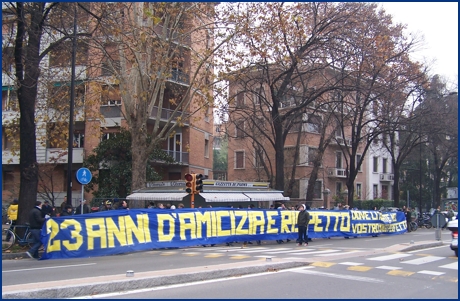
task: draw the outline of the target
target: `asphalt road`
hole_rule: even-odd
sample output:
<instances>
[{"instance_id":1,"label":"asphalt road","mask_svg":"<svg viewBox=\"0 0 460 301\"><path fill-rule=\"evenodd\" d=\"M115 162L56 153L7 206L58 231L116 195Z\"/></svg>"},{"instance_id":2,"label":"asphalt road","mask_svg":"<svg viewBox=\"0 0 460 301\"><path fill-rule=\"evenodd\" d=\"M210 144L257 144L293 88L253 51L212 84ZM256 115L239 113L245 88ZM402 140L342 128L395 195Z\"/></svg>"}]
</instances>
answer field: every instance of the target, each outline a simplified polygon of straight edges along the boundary
<instances>
[{"instance_id":1,"label":"asphalt road","mask_svg":"<svg viewBox=\"0 0 460 301\"><path fill-rule=\"evenodd\" d=\"M129 269L135 273L165 270L246 261L263 260L267 258L304 258L308 256L316 256L319 260L333 259L340 255L352 256L353 252L357 252L365 250L377 252L386 247L396 244L430 240L434 240L434 230L421 229L415 232L398 235L346 239L342 238L323 239L313 240L307 248L298 248L293 241L280 245L272 241L263 241L262 246L250 245L245 249L241 249L241 244L235 244L233 248L222 245L204 248L200 246L189 248L155 250L128 254L102 257L55 260L43 260L37 261L32 259L12 260L2 260L2 286L40 282L83 278L88 277L125 274ZM450 231L442 231L442 240L448 244L450 239Z\"/></svg>"},{"instance_id":2,"label":"asphalt road","mask_svg":"<svg viewBox=\"0 0 460 301\"><path fill-rule=\"evenodd\" d=\"M383 253L376 255L350 257L346 259L332 261L327 257L322 257L322 261L315 262L310 266L243 276L166 286L121 293L113 293L85 298L118 299L167 299L171 298L186 299L235 299L239 298L252 299L260 298L265 299L282 299L286 298L305 299L346 299L350 298L355 299L458 299L458 261L447 244L439 247L402 253Z\"/></svg>"}]
</instances>

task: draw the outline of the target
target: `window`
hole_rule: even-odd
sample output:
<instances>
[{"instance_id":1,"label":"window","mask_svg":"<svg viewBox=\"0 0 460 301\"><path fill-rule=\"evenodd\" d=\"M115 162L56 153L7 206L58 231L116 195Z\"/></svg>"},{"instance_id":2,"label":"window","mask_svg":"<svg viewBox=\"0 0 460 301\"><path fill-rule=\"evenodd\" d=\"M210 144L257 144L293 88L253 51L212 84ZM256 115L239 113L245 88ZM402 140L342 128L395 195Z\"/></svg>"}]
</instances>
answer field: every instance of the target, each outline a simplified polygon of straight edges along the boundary
<instances>
[{"instance_id":1,"label":"window","mask_svg":"<svg viewBox=\"0 0 460 301\"><path fill-rule=\"evenodd\" d=\"M13 128L8 128L2 127L2 149L5 150L10 150L14 148L14 146L19 147L19 140L20 136L19 135L19 131L13 132L15 131L11 131L12 129Z\"/></svg>"},{"instance_id":2,"label":"window","mask_svg":"<svg viewBox=\"0 0 460 301\"><path fill-rule=\"evenodd\" d=\"M379 185L375 184L373 186L373 197L374 199L378 198L378 186Z\"/></svg>"},{"instance_id":3,"label":"window","mask_svg":"<svg viewBox=\"0 0 460 301\"><path fill-rule=\"evenodd\" d=\"M341 169L343 165L342 164L342 153L340 152L336 152L336 168L340 168Z\"/></svg>"},{"instance_id":4,"label":"window","mask_svg":"<svg viewBox=\"0 0 460 301\"><path fill-rule=\"evenodd\" d=\"M244 161L245 157L244 155L244 151L236 151L235 154L235 169L244 169Z\"/></svg>"},{"instance_id":5,"label":"window","mask_svg":"<svg viewBox=\"0 0 460 301\"><path fill-rule=\"evenodd\" d=\"M62 42L54 49L50 53L50 58L49 63L51 67L67 67L71 65L71 59L72 51L70 51L72 48L72 40L67 40ZM88 44L83 40L79 40L76 47L77 51L76 56L76 65L85 65L88 56L87 54Z\"/></svg>"},{"instance_id":6,"label":"window","mask_svg":"<svg viewBox=\"0 0 460 301\"><path fill-rule=\"evenodd\" d=\"M102 87L101 100L101 106L120 106L121 104L121 95L118 86L104 86Z\"/></svg>"},{"instance_id":7,"label":"window","mask_svg":"<svg viewBox=\"0 0 460 301\"><path fill-rule=\"evenodd\" d=\"M260 151L256 151L254 154L254 166L255 168L259 168L263 167L264 155L264 153Z\"/></svg>"},{"instance_id":8,"label":"window","mask_svg":"<svg viewBox=\"0 0 460 301\"><path fill-rule=\"evenodd\" d=\"M383 173L387 173L387 163L388 159L387 158L383 158L382 169L383 169Z\"/></svg>"},{"instance_id":9,"label":"window","mask_svg":"<svg viewBox=\"0 0 460 301\"><path fill-rule=\"evenodd\" d=\"M15 90L13 90L13 87L7 86L3 86L2 89L2 106L3 110L7 111L11 110L15 110L19 109L18 104L17 94Z\"/></svg>"},{"instance_id":10,"label":"window","mask_svg":"<svg viewBox=\"0 0 460 301\"><path fill-rule=\"evenodd\" d=\"M322 182L320 181L316 181L315 184L313 196L313 199L322 199Z\"/></svg>"},{"instance_id":11,"label":"window","mask_svg":"<svg viewBox=\"0 0 460 301\"><path fill-rule=\"evenodd\" d=\"M57 122L53 123L48 123L47 126L47 147L52 148L61 148L63 149L68 147L68 123L62 122Z\"/></svg>"},{"instance_id":12,"label":"window","mask_svg":"<svg viewBox=\"0 0 460 301\"><path fill-rule=\"evenodd\" d=\"M205 158L209 158L209 140L207 139L205 139L204 150L204 156Z\"/></svg>"},{"instance_id":13,"label":"window","mask_svg":"<svg viewBox=\"0 0 460 301\"><path fill-rule=\"evenodd\" d=\"M263 87L262 87L258 89L257 90L253 96L253 100L254 104L259 104L263 103L263 102L265 98L265 93Z\"/></svg>"},{"instance_id":14,"label":"window","mask_svg":"<svg viewBox=\"0 0 460 301\"><path fill-rule=\"evenodd\" d=\"M116 137L116 132L110 132L106 133L103 133L101 138L101 142L102 141L110 139L114 139L112 138Z\"/></svg>"},{"instance_id":15,"label":"window","mask_svg":"<svg viewBox=\"0 0 460 301\"><path fill-rule=\"evenodd\" d=\"M235 136L238 138L243 138L245 137L244 128L245 130L245 125L244 121L240 120L235 122Z\"/></svg>"},{"instance_id":16,"label":"window","mask_svg":"<svg viewBox=\"0 0 460 301\"><path fill-rule=\"evenodd\" d=\"M308 114L307 129L308 133L309 132L319 133L321 129L321 122L322 124L321 118L320 116L312 114Z\"/></svg>"},{"instance_id":17,"label":"window","mask_svg":"<svg viewBox=\"0 0 460 301\"><path fill-rule=\"evenodd\" d=\"M73 147L78 148L83 148L84 146L84 133L81 133L77 132L75 133L74 134L74 142Z\"/></svg>"},{"instance_id":18,"label":"window","mask_svg":"<svg viewBox=\"0 0 460 301\"><path fill-rule=\"evenodd\" d=\"M2 49L2 71L5 72L13 72L14 58L14 47L6 47Z\"/></svg>"},{"instance_id":19,"label":"window","mask_svg":"<svg viewBox=\"0 0 460 301\"><path fill-rule=\"evenodd\" d=\"M378 172L378 157L373 157L373 172Z\"/></svg>"},{"instance_id":20,"label":"window","mask_svg":"<svg viewBox=\"0 0 460 301\"><path fill-rule=\"evenodd\" d=\"M357 154L356 157L356 166L358 170L358 171L362 171L362 165L359 165L359 163L361 160L362 156L361 154Z\"/></svg>"},{"instance_id":21,"label":"window","mask_svg":"<svg viewBox=\"0 0 460 301\"><path fill-rule=\"evenodd\" d=\"M314 166L314 162L318 154L318 149L309 147L308 150L308 157L307 159L308 165Z\"/></svg>"},{"instance_id":22,"label":"window","mask_svg":"<svg viewBox=\"0 0 460 301\"><path fill-rule=\"evenodd\" d=\"M244 92L239 92L236 97L236 102L235 104L236 108L240 108L244 107Z\"/></svg>"},{"instance_id":23,"label":"window","mask_svg":"<svg viewBox=\"0 0 460 301\"><path fill-rule=\"evenodd\" d=\"M342 191L342 182L336 182L336 195L339 196L341 195Z\"/></svg>"},{"instance_id":24,"label":"window","mask_svg":"<svg viewBox=\"0 0 460 301\"><path fill-rule=\"evenodd\" d=\"M362 185L361 183L357 183L356 186L356 194L358 198L358 199L362 199Z\"/></svg>"},{"instance_id":25,"label":"window","mask_svg":"<svg viewBox=\"0 0 460 301\"><path fill-rule=\"evenodd\" d=\"M299 165L300 163L300 154L298 157L296 161L296 162L294 162L296 149L296 146L290 146L284 148L284 161L286 166L293 166L294 164L295 163L295 165Z\"/></svg>"}]
</instances>

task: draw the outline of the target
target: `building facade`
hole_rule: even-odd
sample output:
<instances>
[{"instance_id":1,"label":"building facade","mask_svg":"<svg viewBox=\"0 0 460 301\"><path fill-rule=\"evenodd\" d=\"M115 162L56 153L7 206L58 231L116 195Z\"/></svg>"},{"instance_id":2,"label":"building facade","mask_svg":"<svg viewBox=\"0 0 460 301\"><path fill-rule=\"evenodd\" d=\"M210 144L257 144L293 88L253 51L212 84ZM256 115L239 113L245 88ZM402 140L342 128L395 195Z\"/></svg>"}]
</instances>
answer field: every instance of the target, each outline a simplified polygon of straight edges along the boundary
<instances>
[{"instance_id":1,"label":"building facade","mask_svg":"<svg viewBox=\"0 0 460 301\"><path fill-rule=\"evenodd\" d=\"M188 172L201 173L206 177L212 178L212 148L214 127L212 109L212 99L207 95L206 106L203 105L202 96L190 95L185 96L179 95L192 86L192 74L196 71L191 53L195 50L203 51L210 42L208 36L204 37L197 31L186 39L170 41L182 55L168 71L164 84L161 105L156 105L151 108L147 123L148 130L157 125L161 128L177 125L172 133L162 143L161 148L174 159L174 163L150 162L159 172L164 180L180 180ZM115 52L108 36L96 31L91 41L84 39L77 44L74 121L72 160L72 204L77 205L80 198L81 185L75 179L76 171L83 166L83 161L101 141L112 138L122 128L127 128L125 100L118 81L113 74L114 66L119 60L107 61L107 55ZM59 204L66 194L67 180L67 149L68 115L70 95L70 39L41 60L42 78L38 84L39 92L36 109L37 161L40 166L48 168L48 179L40 179L39 189L42 193L44 185L53 192L55 204ZM17 136L17 122L19 115L14 79L11 72L15 67L11 56L13 45L4 44L16 33L14 18L4 6L2 17L3 21L2 31L4 39L3 51L2 88L2 198L5 202L19 196L19 156ZM148 8L154 10L156 4L140 2L129 5L128 14ZM144 14L144 26L154 33L165 32L161 24L151 25ZM79 27L88 29L96 26L86 18L80 17L77 22ZM61 36L43 36L43 50ZM179 97L190 97L190 105L178 108L177 101ZM189 16L186 26L198 26L194 16ZM117 3L110 3L105 5L114 5L114 11L123 13ZM90 3L89 7L97 11L97 3ZM85 193L85 198L92 199L92 192ZM125 88L130 95L136 92ZM187 116L178 120L178 116Z\"/></svg>"}]
</instances>

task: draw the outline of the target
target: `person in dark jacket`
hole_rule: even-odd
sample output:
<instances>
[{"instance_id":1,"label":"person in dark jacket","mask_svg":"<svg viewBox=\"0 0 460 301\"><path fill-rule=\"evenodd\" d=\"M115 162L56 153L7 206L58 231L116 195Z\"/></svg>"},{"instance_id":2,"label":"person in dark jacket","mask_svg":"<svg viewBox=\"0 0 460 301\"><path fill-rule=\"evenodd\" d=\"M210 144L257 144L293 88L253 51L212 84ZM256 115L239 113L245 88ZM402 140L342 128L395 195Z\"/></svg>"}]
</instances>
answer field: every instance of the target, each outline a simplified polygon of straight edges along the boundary
<instances>
[{"instance_id":1,"label":"person in dark jacket","mask_svg":"<svg viewBox=\"0 0 460 301\"><path fill-rule=\"evenodd\" d=\"M126 201L127 200L122 200L118 209L121 210L129 210L129 207Z\"/></svg>"},{"instance_id":2,"label":"person in dark jacket","mask_svg":"<svg viewBox=\"0 0 460 301\"><path fill-rule=\"evenodd\" d=\"M41 201L35 201L35 207L30 210L29 215L29 222L31 235L34 241L33 246L25 253L31 258L39 259L38 251L42 243L40 239L40 234L45 220L49 218L49 214L44 216L43 217L41 209L42 205Z\"/></svg>"},{"instance_id":3,"label":"person in dark jacket","mask_svg":"<svg viewBox=\"0 0 460 301\"><path fill-rule=\"evenodd\" d=\"M87 204L87 200L84 200L83 203L83 214L85 214L90 213L90 209L88 205ZM81 213L81 211L82 205L80 200L80 205L76 208L75 215L80 215Z\"/></svg>"},{"instance_id":4,"label":"person in dark jacket","mask_svg":"<svg viewBox=\"0 0 460 301\"><path fill-rule=\"evenodd\" d=\"M298 217L297 221L298 229L298 246L308 246L308 234L307 230L310 219L310 215L306 209L306 208L305 204L302 204L299 209Z\"/></svg>"},{"instance_id":5,"label":"person in dark jacket","mask_svg":"<svg viewBox=\"0 0 460 301\"><path fill-rule=\"evenodd\" d=\"M55 208L51 206L49 201L47 200L45 200L43 204L41 209L42 213L43 216L48 215L51 217L55 217L56 216L55 212Z\"/></svg>"},{"instance_id":6,"label":"person in dark jacket","mask_svg":"<svg viewBox=\"0 0 460 301\"><path fill-rule=\"evenodd\" d=\"M60 217L61 215L61 217L66 216L72 216L73 214L73 209L71 205L66 205L65 207L65 211L61 213Z\"/></svg>"}]
</instances>

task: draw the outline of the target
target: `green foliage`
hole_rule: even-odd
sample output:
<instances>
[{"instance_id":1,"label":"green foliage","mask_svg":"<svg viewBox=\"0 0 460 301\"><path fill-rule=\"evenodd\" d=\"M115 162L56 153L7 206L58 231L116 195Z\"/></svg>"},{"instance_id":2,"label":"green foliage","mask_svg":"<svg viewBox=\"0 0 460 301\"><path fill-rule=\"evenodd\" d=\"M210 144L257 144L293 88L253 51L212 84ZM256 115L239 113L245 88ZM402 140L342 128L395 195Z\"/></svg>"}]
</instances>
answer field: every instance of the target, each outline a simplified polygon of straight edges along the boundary
<instances>
[{"instance_id":1,"label":"green foliage","mask_svg":"<svg viewBox=\"0 0 460 301\"><path fill-rule=\"evenodd\" d=\"M214 149L213 152L213 170L220 171L227 171L228 165L228 140L222 137L220 149Z\"/></svg>"},{"instance_id":2,"label":"green foliage","mask_svg":"<svg viewBox=\"0 0 460 301\"><path fill-rule=\"evenodd\" d=\"M85 160L83 164L85 166L93 172L93 179L86 187L89 190L97 190L92 194L96 197L108 197L106 196L125 198L131 191L132 169L131 133L123 128L115 137L101 142ZM154 160L172 163L173 159L160 149L156 149L149 155L149 160ZM147 181L161 180L161 176L154 169L151 164L146 164L147 172ZM94 173L96 170L99 173Z\"/></svg>"}]
</instances>

